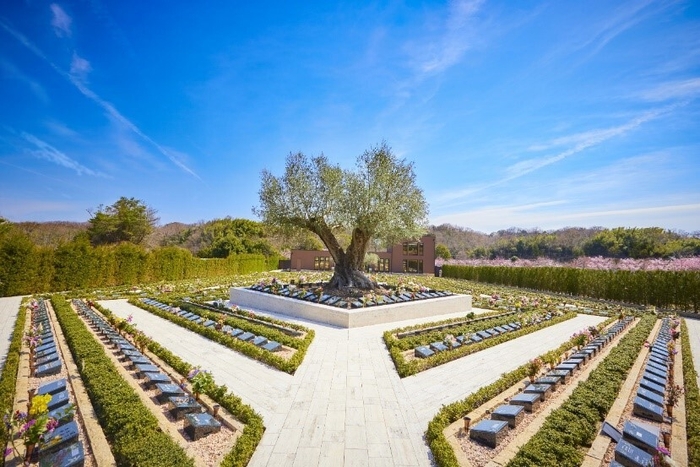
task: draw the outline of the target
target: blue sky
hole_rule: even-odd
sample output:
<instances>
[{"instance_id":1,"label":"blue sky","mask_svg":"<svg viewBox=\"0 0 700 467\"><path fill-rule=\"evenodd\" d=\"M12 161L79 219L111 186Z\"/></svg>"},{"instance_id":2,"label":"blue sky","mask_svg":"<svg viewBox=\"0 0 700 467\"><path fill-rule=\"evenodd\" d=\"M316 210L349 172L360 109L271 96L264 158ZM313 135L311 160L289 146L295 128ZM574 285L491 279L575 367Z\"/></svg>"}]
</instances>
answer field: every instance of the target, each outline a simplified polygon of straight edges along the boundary
<instances>
[{"instance_id":1,"label":"blue sky","mask_svg":"<svg viewBox=\"0 0 700 467\"><path fill-rule=\"evenodd\" d=\"M417 180L429 203L431 224L450 223L486 232L512 227L554 229L566 226L655 227L700 231L700 4L688 1L512 2L508 1L402 2L176 2L6 0L0 6L0 215L14 221L88 220L88 211L114 202L122 196L139 198L158 211L162 223L203 221L227 216L252 218L263 168L281 175L287 153L324 154L349 169L361 152L385 140L398 156L414 162Z\"/></svg>"}]
</instances>

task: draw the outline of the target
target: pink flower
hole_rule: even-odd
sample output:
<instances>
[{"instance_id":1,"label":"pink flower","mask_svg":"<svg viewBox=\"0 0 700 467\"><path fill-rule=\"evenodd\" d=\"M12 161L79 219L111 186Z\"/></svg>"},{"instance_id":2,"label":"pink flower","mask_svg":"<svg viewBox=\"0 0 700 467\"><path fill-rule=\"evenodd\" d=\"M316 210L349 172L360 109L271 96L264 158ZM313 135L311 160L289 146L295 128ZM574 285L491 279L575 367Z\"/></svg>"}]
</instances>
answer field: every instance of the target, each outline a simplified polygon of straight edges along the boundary
<instances>
[{"instance_id":1,"label":"pink flower","mask_svg":"<svg viewBox=\"0 0 700 467\"><path fill-rule=\"evenodd\" d=\"M46 428L48 432L52 432L55 428L57 428L59 424L58 420L54 419L55 418L50 418L46 425Z\"/></svg>"},{"instance_id":2,"label":"pink flower","mask_svg":"<svg viewBox=\"0 0 700 467\"><path fill-rule=\"evenodd\" d=\"M661 454L663 455L670 456L671 454L669 450L665 447L660 445L660 446L657 447L657 451Z\"/></svg>"},{"instance_id":3,"label":"pink flower","mask_svg":"<svg viewBox=\"0 0 700 467\"><path fill-rule=\"evenodd\" d=\"M12 448L9 448L9 447L5 449L4 453L4 457L6 457L10 455L13 451L12 452Z\"/></svg>"}]
</instances>

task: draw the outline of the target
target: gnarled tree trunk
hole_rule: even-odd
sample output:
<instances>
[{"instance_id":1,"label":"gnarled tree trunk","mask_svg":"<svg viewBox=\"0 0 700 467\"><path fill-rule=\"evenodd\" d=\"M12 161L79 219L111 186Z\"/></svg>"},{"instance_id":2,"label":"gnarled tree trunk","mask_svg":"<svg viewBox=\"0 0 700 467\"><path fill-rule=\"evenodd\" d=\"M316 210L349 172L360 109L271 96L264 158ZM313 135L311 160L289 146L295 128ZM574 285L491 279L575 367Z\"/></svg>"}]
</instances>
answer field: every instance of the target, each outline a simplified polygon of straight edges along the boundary
<instances>
[{"instance_id":1,"label":"gnarled tree trunk","mask_svg":"<svg viewBox=\"0 0 700 467\"><path fill-rule=\"evenodd\" d=\"M328 249L335 263L334 274L328 284L328 287L337 289L344 288L352 288L370 290L374 289L378 285L368 278L362 270L365 255L369 242L371 239L371 235L359 228L355 228L352 233L351 242L346 251L344 251L331 231L325 224L317 224L313 230L317 233Z\"/></svg>"}]
</instances>

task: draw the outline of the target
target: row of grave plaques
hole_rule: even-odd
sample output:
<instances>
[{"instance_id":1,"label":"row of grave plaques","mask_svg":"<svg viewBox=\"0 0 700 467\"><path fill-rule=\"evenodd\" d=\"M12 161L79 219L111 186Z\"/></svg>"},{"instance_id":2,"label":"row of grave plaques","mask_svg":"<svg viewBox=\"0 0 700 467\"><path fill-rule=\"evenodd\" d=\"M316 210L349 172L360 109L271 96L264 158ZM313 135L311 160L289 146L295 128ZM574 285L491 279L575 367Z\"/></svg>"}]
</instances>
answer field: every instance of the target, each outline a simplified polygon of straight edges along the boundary
<instances>
[{"instance_id":1,"label":"row of grave plaques","mask_svg":"<svg viewBox=\"0 0 700 467\"><path fill-rule=\"evenodd\" d=\"M359 308L400 303L450 296L454 294L447 291L438 291L430 290L419 292L406 292L383 295L375 295L371 298L357 299L349 301L337 296L317 292L302 288L285 284L277 285L279 286L257 284L248 288L258 292L275 294L280 296L342 308Z\"/></svg>"},{"instance_id":2,"label":"row of grave plaques","mask_svg":"<svg viewBox=\"0 0 700 467\"><path fill-rule=\"evenodd\" d=\"M74 410L70 402L69 387L65 378L42 383L36 390L34 397L46 395L52 396L47 405L49 417L56 420L58 424L56 428L50 432L46 432L41 438L37 446L38 460L40 466L67 467L79 467L84 465L85 457L82 442L78 440L79 434L77 423L74 419ZM61 372L62 362L57 349L46 306L44 300L38 300L32 311L32 324L40 330L41 345L36 348L33 356L34 376L40 378L56 375Z\"/></svg>"},{"instance_id":3,"label":"row of grave plaques","mask_svg":"<svg viewBox=\"0 0 700 467\"><path fill-rule=\"evenodd\" d=\"M258 347L271 352L275 352L282 349L282 345L275 341L269 340L263 336L259 336L225 324L221 329L222 332L242 341L249 342ZM208 328L214 329L217 323L213 320L207 319L186 310L182 310L176 309L175 314L180 317L187 320L204 326ZM140 300L147 305L154 306L168 312L172 313L173 308L168 305L153 299L143 298Z\"/></svg>"},{"instance_id":4,"label":"row of grave plaques","mask_svg":"<svg viewBox=\"0 0 700 467\"><path fill-rule=\"evenodd\" d=\"M604 432L613 438L617 443L614 454L614 458L609 465L613 467L625 466L630 467L641 467L653 464L660 438L660 427L656 424L664 422L664 398L668 384L672 382L672 373L669 369L672 362L667 345L671 340L670 320L666 317L662 322L659 333L649 348L649 352L640 382L633 403L633 414L640 418L648 420L653 423L626 421L622 433L609 425L604 426Z\"/></svg>"},{"instance_id":5,"label":"row of grave plaques","mask_svg":"<svg viewBox=\"0 0 700 467\"><path fill-rule=\"evenodd\" d=\"M38 378L58 374L62 368L62 361L56 345L46 306L44 300L38 300L32 312L31 320L33 326L37 329L39 341L36 346L31 357L34 376Z\"/></svg>"},{"instance_id":6,"label":"row of grave plaques","mask_svg":"<svg viewBox=\"0 0 700 467\"><path fill-rule=\"evenodd\" d=\"M82 301L74 299L74 304L80 313L91 325L96 332L105 338L108 345L114 348L117 354L127 367L135 371L135 375L139 380L143 380L143 386L147 389L156 389L156 400L161 404L169 404L170 414L177 420L185 419L184 430L192 440L196 440L211 433L219 432L222 424L209 413L204 412L204 407L188 394L156 365L152 361L118 333L103 317L92 310Z\"/></svg>"},{"instance_id":7,"label":"row of grave plaques","mask_svg":"<svg viewBox=\"0 0 700 467\"><path fill-rule=\"evenodd\" d=\"M427 358L437 353L465 346L473 343L477 343L495 336L518 330L522 327L519 322L512 322L510 323L479 331L469 336L465 335L458 336L452 340L448 339L417 347L414 351L414 355L419 358Z\"/></svg>"},{"instance_id":8,"label":"row of grave plaques","mask_svg":"<svg viewBox=\"0 0 700 467\"><path fill-rule=\"evenodd\" d=\"M500 405L491 412L491 419L481 420L469 429L469 438L494 449L507 436L508 430L517 427L523 419L526 412L532 413L538 410L541 403L545 401L557 390L558 386L566 384L577 370L598 353L618 334L628 326L631 320L627 320L617 323L588 344L587 346L555 368L526 386L523 391L510 398L507 404Z\"/></svg>"}]
</instances>

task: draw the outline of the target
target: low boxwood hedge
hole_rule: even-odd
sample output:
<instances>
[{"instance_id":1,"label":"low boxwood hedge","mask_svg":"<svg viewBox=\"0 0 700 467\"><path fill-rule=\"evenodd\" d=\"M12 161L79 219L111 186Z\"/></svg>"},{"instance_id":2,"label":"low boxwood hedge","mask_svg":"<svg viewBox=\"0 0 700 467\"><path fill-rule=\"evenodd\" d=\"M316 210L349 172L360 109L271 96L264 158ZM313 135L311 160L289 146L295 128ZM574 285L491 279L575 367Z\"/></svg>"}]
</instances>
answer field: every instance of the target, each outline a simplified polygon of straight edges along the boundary
<instances>
[{"instance_id":1,"label":"low boxwood hedge","mask_svg":"<svg viewBox=\"0 0 700 467\"><path fill-rule=\"evenodd\" d=\"M224 323L258 335L262 335L270 339L275 340L296 350L294 354L289 360L285 359L274 353L258 347L251 343L242 341L214 329L203 326L153 306L143 303L140 299L132 298L129 303L176 324L211 340L287 373L293 374L302 362L310 345L314 338L315 334L313 330L303 328L307 335L302 339L293 337L285 334L278 330L244 320L228 317L224 319ZM215 321L220 317L213 313L198 309L196 313L201 316Z\"/></svg>"},{"instance_id":2,"label":"low boxwood hedge","mask_svg":"<svg viewBox=\"0 0 700 467\"><path fill-rule=\"evenodd\" d=\"M80 374L98 420L109 442L116 461L118 465L159 467L186 466L195 466L194 462L176 442L161 430L155 417L142 402L132 387L118 372L112 361L106 355L104 345L96 340L80 317L76 314L63 297L55 296L51 298L54 310Z\"/></svg>"},{"instance_id":3,"label":"low boxwood hedge","mask_svg":"<svg viewBox=\"0 0 700 467\"><path fill-rule=\"evenodd\" d=\"M216 385L205 393L245 425L242 433L232 450L226 455L220 466L225 467L242 467L248 464L264 433L263 418L237 396L229 392L226 385ZM159 357L182 376L186 376L193 367L172 352L154 341L148 343L148 350ZM92 305L108 319L114 316L111 312L98 304ZM127 325L124 332L132 333L137 329L133 326Z\"/></svg>"},{"instance_id":4,"label":"low boxwood hedge","mask_svg":"<svg viewBox=\"0 0 700 467\"><path fill-rule=\"evenodd\" d=\"M688 456L688 465L694 466L700 464L700 394L697 382L697 372L694 363L689 341L688 329L685 320L681 320L681 339L685 396L686 420L686 429Z\"/></svg>"},{"instance_id":5,"label":"low boxwood hedge","mask_svg":"<svg viewBox=\"0 0 700 467\"><path fill-rule=\"evenodd\" d=\"M499 394L526 378L528 373L527 363L514 370L501 376L497 381L480 389L466 398L462 400L442 407L428 425L426 433L426 440L432 452L436 465L443 467L459 467L459 463L449 442L443 433L444 429L467 414L495 397ZM563 353L571 349L573 345L573 338L554 349L550 352ZM597 327L601 328L616 320L610 318Z\"/></svg>"},{"instance_id":6,"label":"low boxwood hedge","mask_svg":"<svg viewBox=\"0 0 700 467\"><path fill-rule=\"evenodd\" d=\"M589 447L596 435L599 425L603 421L619 394L621 388L652 329L656 320L656 315L644 315L639 324L627 333L600 364L592 371L587 379L579 384L562 406L555 410L549 415L540 429L519 451L507 465L511 467L568 467L581 466L586 451L580 448Z\"/></svg>"},{"instance_id":7,"label":"low boxwood hedge","mask_svg":"<svg viewBox=\"0 0 700 467\"><path fill-rule=\"evenodd\" d=\"M557 316L548 321L544 321L538 324L524 327L518 330L490 338L478 343L471 344L447 351L437 353L430 357L423 359L406 360L403 353L407 349L403 339L399 339L395 336L396 330L386 331L383 336L386 345L400 377L406 377L494 346L517 338L576 317L576 313L568 312L560 316ZM480 329L486 329L514 320L513 316L506 319L499 319L494 316L494 322L490 320L478 323ZM445 331L438 336L428 336L434 340L427 340L424 335L421 340L412 339L412 344L416 346L437 340L442 341ZM428 323L427 328L435 323Z\"/></svg>"}]
</instances>

